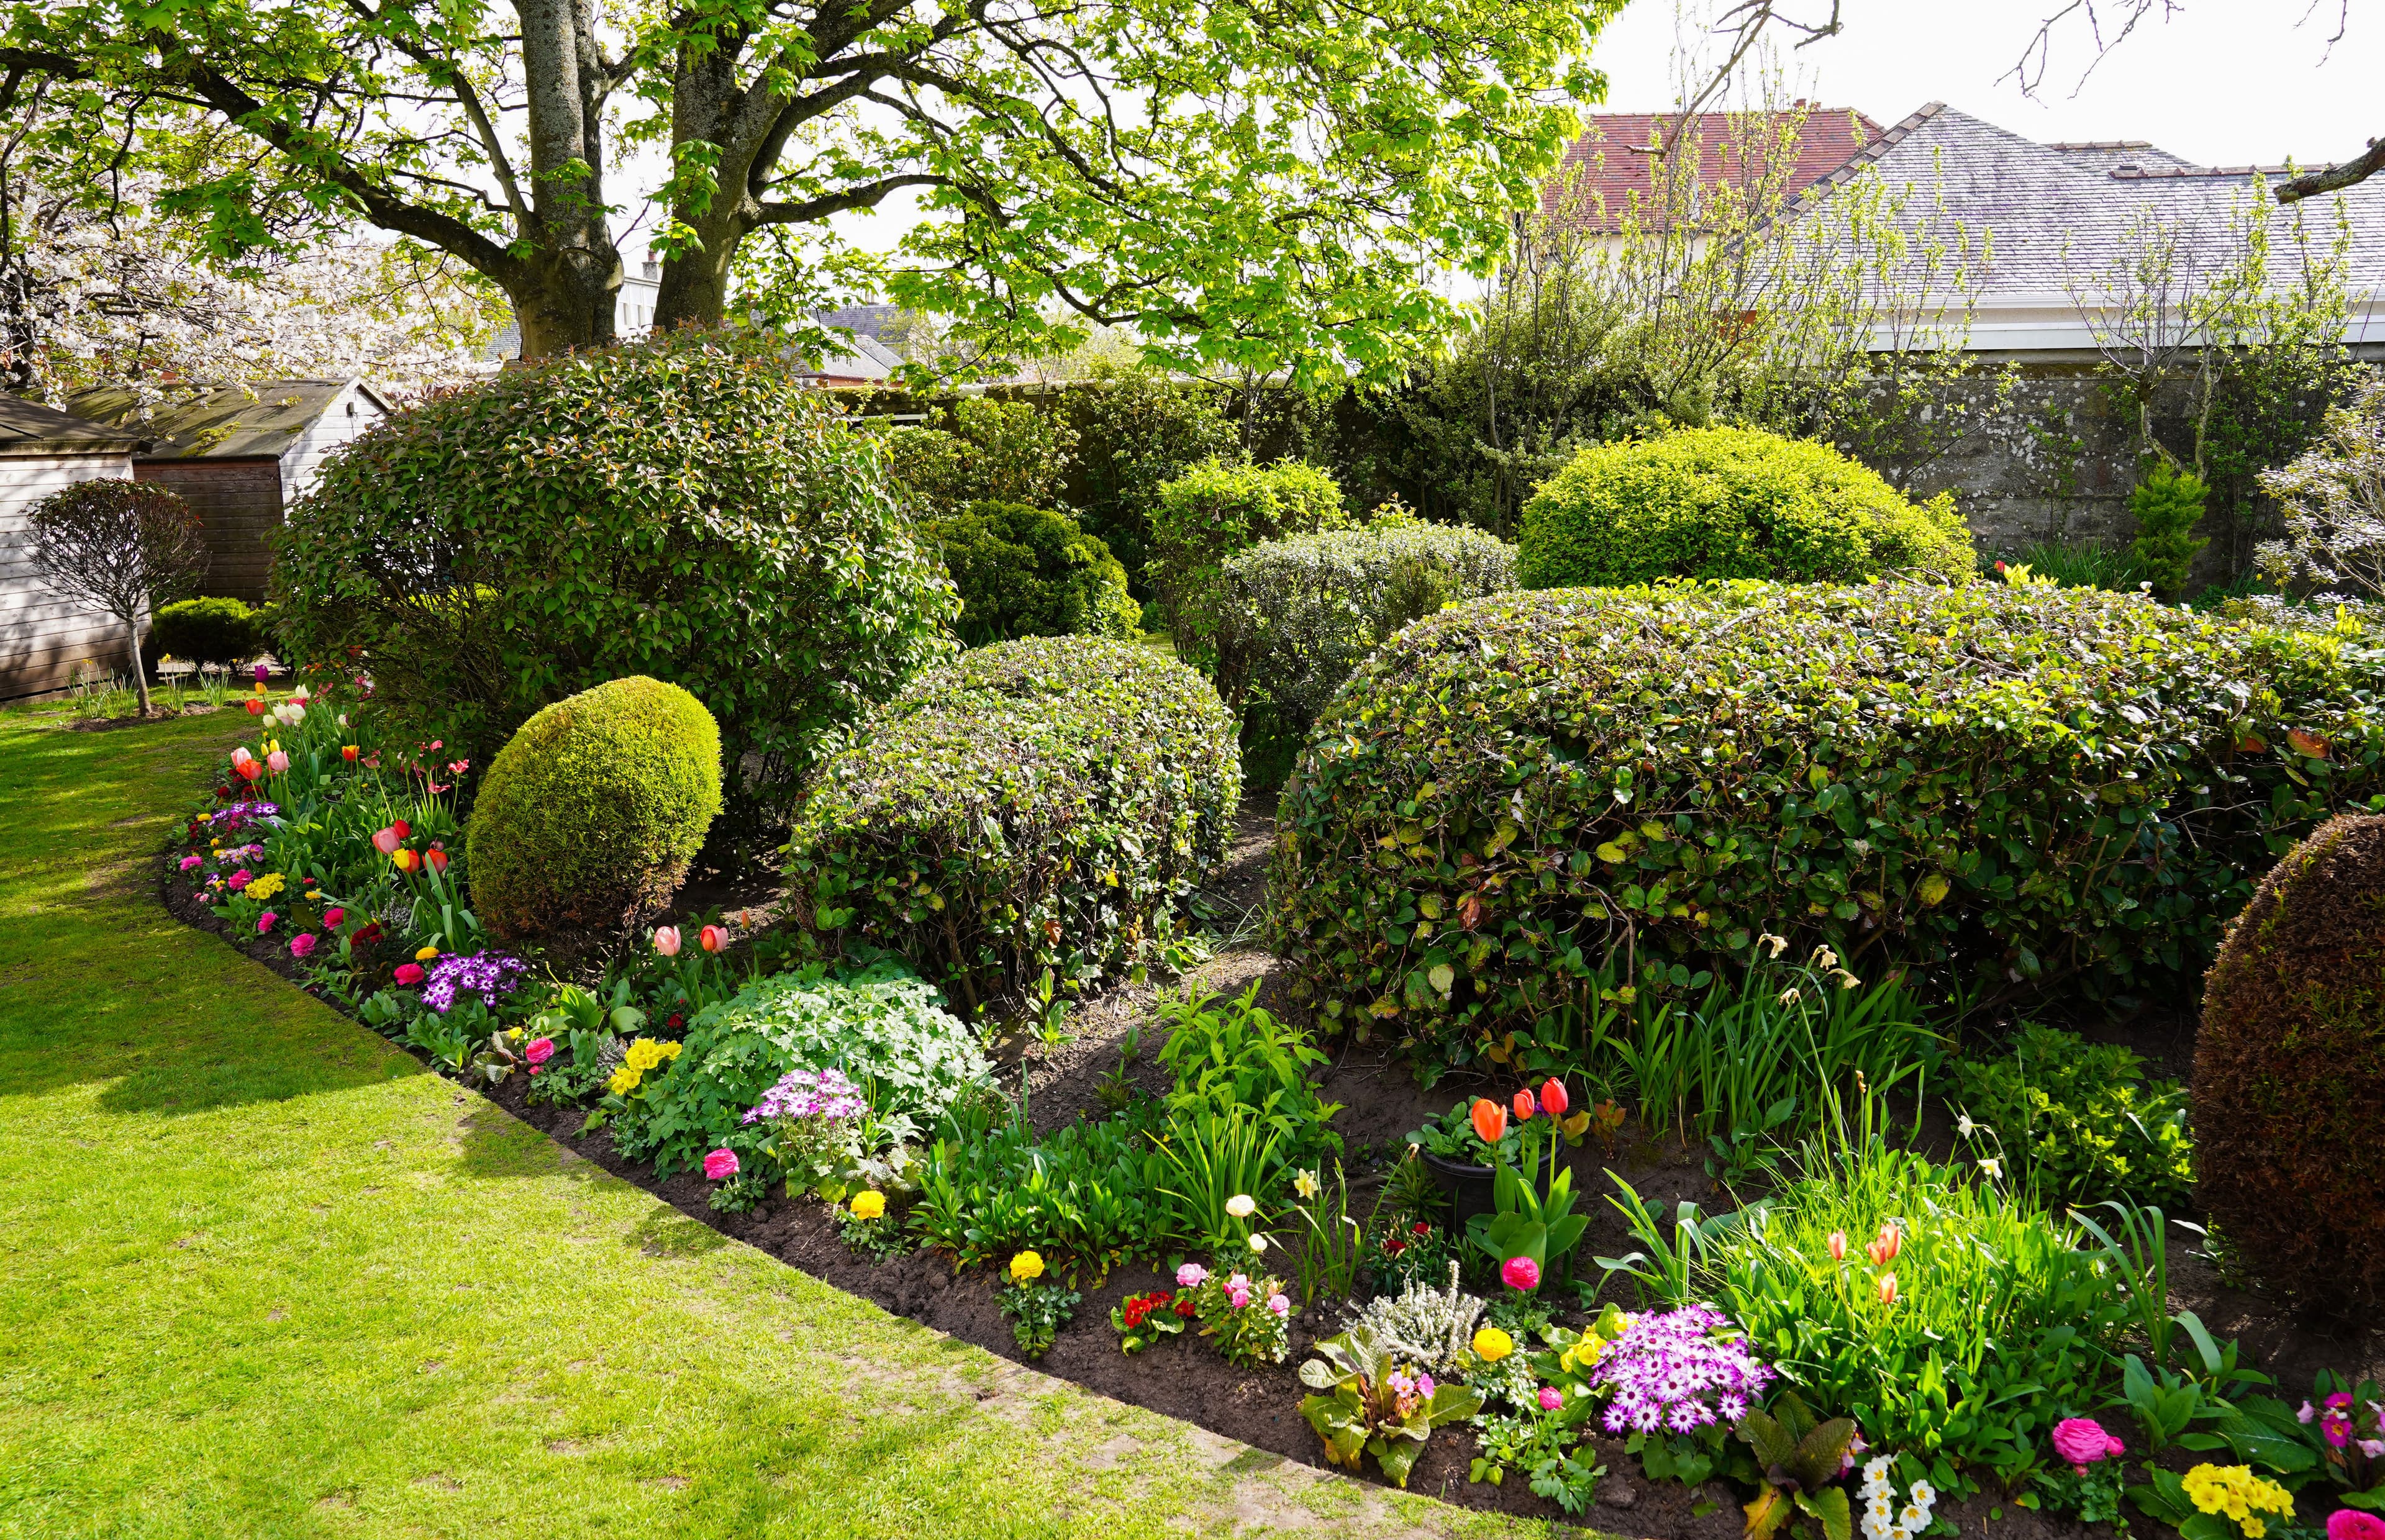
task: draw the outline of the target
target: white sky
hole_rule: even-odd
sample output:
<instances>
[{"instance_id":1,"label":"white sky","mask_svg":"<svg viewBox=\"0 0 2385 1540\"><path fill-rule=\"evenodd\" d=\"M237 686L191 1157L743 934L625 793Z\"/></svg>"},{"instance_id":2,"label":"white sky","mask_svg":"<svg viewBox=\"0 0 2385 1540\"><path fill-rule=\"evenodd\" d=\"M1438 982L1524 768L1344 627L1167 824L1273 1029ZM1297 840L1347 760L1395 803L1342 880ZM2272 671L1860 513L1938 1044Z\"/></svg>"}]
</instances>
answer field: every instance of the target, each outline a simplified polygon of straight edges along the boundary
<instances>
[{"instance_id":1,"label":"white sky","mask_svg":"<svg viewBox=\"0 0 2385 1540\"><path fill-rule=\"evenodd\" d=\"M2165 21L2157 11L2080 81L2096 51L2081 16L2057 29L2043 83L2032 100L2007 75L2042 23L2064 0L1843 0L1843 32L1782 54L1792 91L1830 107L1854 106L1886 126L1934 99L2038 142L2141 139L2202 165L2324 163L2353 157L2385 126L2385 6L2354 0L2345 37L2329 50L2341 0L2187 0ZM1669 65L1677 28L1671 0L1632 0L1592 56L1612 81L1606 110L1662 110L1675 100ZM1783 13L1815 19L1828 16L1829 0L1783 0ZM2096 0L2107 20L2125 10L2127 0Z\"/></svg>"}]
</instances>

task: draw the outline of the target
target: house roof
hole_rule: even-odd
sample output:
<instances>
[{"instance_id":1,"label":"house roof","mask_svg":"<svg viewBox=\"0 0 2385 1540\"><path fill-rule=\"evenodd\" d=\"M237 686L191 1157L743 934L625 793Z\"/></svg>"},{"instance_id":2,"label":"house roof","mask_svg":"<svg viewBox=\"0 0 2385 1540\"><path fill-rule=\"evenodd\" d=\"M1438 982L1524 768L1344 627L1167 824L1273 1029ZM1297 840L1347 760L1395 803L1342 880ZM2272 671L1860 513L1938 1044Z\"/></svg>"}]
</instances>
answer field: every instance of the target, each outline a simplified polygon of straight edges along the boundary
<instances>
[{"instance_id":1,"label":"house roof","mask_svg":"<svg viewBox=\"0 0 2385 1540\"><path fill-rule=\"evenodd\" d=\"M390 404L368 387L353 380L283 379L259 382L249 388L221 387L186 400L156 406L144 421L140 399L131 391L113 387L86 391L70 399L69 407L77 416L94 422L137 431L153 443L141 456L144 460L279 458L353 385L386 412Z\"/></svg>"},{"instance_id":2,"label":"house roof","mask_svg":"<svg viewBox=\"0 0 2385 1540\"><path fill-rule=\"evenodd\" d=\"M11 394L0 393L0 455L128 455L142 443L140 435L93 423L81 417Z\"/></svg>"},{"instance_id":3,"label":"house roof","mask_svg":"<svg viewBox=\"0 0 2385 1540\"><path fill-rule=\"evenodd\" d=\"M1751 141L1768 143L1765 119L1773 131L1795 126L1795 158L1782 192L1792 196L1830 173L1883 133L1880 126L1854 108L1827 108L1798 104L1794 108L1762 114L1698 113L1684 126L1679 114L1619 113L1590 115L1585 132L1569 146L1558 170L1542 186L1543 209L1553 211L1560 199L1570 194L1603 209L1610 226L1635 201L1643 207L1655 201L1657 152L1679 126L1680 142L1696 145L1704 187L1739 181L1752 170L1741 163L1741 147Z\"/></svg>"}]
</instances>

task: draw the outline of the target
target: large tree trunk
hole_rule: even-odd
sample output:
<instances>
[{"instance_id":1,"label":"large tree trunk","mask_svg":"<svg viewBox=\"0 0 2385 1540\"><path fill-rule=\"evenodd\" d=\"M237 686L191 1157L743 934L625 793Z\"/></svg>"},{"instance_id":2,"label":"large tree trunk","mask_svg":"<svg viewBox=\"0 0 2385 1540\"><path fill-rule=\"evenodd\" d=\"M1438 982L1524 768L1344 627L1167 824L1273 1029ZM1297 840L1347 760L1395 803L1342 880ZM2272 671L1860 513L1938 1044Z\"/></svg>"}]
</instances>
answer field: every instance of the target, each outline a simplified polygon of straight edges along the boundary
<instances>
[{"instance_id":1,"label":"large tree trunk","mask_svg":"<svg viewBox=\"0 0 2385 1540\"><path fill-rule=\"evenodd\" d=\"M736 121L749 98L737 79L738 49L718 46L702 48L683 44L676 65L672 104L673 143L709 143L722 147L717 189L707 203L683 197L671 207L673 219L694 233L699 245L682 249L663 263L656 299L656 326L663 329L685 324L718 325L725 316L730 273L738 243L751 229L755 204L748 192L750 158L737 154Z\"/></svg>"},{"instance_id":2,"label":"large tree trunk","mask_svg":"<svg viewBox=\"0 0 2385 1540\"><path fill-rule=\"evenodd\" d=\"M602 105L606 87L587 0L515 0L521 26L531 167L531 229L524 232L535 249L523 292L512 293L525 358L540 358L573 348L604 346L614 341L615 301L623 268L609 235L604 209Z\"/></svg>"}]
</instances>

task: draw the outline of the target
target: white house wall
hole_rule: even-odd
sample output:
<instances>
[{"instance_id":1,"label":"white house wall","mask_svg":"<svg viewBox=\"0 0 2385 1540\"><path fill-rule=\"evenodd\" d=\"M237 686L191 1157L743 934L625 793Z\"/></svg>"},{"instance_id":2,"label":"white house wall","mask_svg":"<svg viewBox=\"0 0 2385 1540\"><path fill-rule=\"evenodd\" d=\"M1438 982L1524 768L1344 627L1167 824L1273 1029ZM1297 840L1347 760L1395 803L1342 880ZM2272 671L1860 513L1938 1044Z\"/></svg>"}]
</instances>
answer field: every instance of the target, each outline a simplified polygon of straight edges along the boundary
<instances>
[{"instance_id":1,"label":"white house wall","mask_svg":"<svg viewBox=\"0 0 2385 1540\"><path fill-rule=\"evenodd\" d=\"M281 456L283 508L287 507L313 487L325 457L387 416L378 402L353 380L317 417Z\"/></svg>"},{"instance_id":2,"label":"white house wall","mask_svg":"<svg viewBox=\"0 0 2385 1540\"><path fill-rule=\"evenodd\" d=\"M33 556L30 511L36 502L75 481L131 475L130 456L117 455L0 456L0 699L13 699L64 688L71 680L77 664L88 660L101 670L125 670L123 635L115 617L79 608L60 597L41 576Z\"/></svg>"}]
</instances>

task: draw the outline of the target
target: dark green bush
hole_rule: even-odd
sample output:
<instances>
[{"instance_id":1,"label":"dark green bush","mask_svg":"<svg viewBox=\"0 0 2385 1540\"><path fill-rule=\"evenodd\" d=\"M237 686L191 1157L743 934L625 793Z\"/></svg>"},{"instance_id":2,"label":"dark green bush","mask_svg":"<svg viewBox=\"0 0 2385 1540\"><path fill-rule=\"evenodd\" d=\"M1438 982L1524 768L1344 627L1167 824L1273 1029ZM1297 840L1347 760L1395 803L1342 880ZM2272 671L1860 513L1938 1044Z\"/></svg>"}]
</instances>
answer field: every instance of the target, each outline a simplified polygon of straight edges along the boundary
<instances>
[{"instance_id":1,"label":"dark green bush","mask_svg":"<svg viewBox=\"0 0 2385 1540\"><path fill-rule=\"evenodd\" d=\"M252 659L268 647L259 612L236 598L205 597L158 606L144 652L154 658L169 657L195 663L233 664Z\"/></svg>"},{"instance_id":2,"label":"dark green bush","mask_svg":"<svg viewBox=\"0 0 2385 1540\"><path fill-rule=\"evenodd\" d=\"M2277 632L2095 590L1998 585L1831 587L1747 583L1495 596L1415 623L1366 664L1321 719L1282 803L1269 901L1273 943L1327 1013L1372 1012L1456 1062L1476 1035L1556 1008L1610 946L1630 942L1642 964L1719 952L1744 959L1764 932L1783 933L1798 954L1828 943L1862 976L1903 960L1969 975L1989 995L2191 976L2275 853L2330 809L2385 789L2379 639L2350 621L2340 632Z\"/></svg>"},{"instance_id":3,"label":"dark green bush","mask_svg":"<svg viewBox=\"0 0 2385 1540\"><path fill-rule=\"evenodd\" d=\"M2118 1198L2174 1209L2189 1197L2192 1179L2185 1088L2175 1080L2145 1080L2142 1058L2122 1046L2089 1043L2077 1034L2029 1024L2019 1034L2010 1052L1984 1061L1957 1062L1949 1102L1960 1115L1978 1153L2006 1160L2016 1179L2028 1183L2045 1199L2083 1206Z\"/></svg>"},{"instance_id":4,"label":"dark green bush","mask_svg":"<svg viewBox=\"0 0 2385 1540\"><path fill-rule=\"evenodd\" d=\"M2322 826L2268 873L2229 933L2207 982L2193 1077L2193 1111L2202 1204L2249 1270L2316 1314L2369 1318L2385 1301L2385 1141L2378 1137L2379 1108L2385 1106L2385 817L2343 815Z\"/></svg>"},{"instance_id":5,"label":"dark green bush","mask_svg":"<svg viewBox=\"0 0 2385 1540\"><path fill-rule=\"evenodd\" d=\"M1946 497L1917 506L1867 468L1824 444L1752 429L1699 428L1655 439L1591 446L1542 487L1522 510L1517 578L1525 589L1634 585L1671 578L1857 582L1904 570L1967 580L1975 564L1969 535Z\"/></svg>"},{"instance_id":6,"label":"dark green bush","mask_svg":"<svg viewBox=\"0 0 2385 1540\"><path fill-rule=\"evenodd\" d=\"M1238 453L1239 431L1218 408L1218 392L1211 387L1177 379L1155 368L1111 369L1096 364L1093 380L1070 391L1083 431L1077 483L1085 502L1076 515L1086 529L1103 539L1124 566L1138 596L1146 594L1154 518L1164 485L1196 464Z\"/></svg>"},{"instance_id":7,"label":"dark green bush","mask_svg":"<svg viewBox=\"0 0 2385 1540\"><path fill-rule=\"evenodd\" d=\"M930 516L951 517L980 502L1048 504L1057 498L1078 439L1076 429L1062 416L1028 403L965 395L935 415L930 425L890 430L884 441L897 478Z\"/></svg>"},{"instance_id":8,"label":"dark green bush","mask_svg":"<svg viewBox=\"0 0 2385 1540\"><path fill-rule=\"evenodd\" d=\"M922 549L877 444L790 373L774 342L697 329L641 345L573 355L434 397L376 426L329 459L315 491L293 507L274 570L280 635L301 658L324 659L363 648L381 702L407 729L483 757L541 706L608 679L643 674L688 688L718 720L730 766L756 754L764 793L796 780L831 736L954 645L944 627L958 607L939 562Z\"/></svg>"},{"instance_id":9,"label":"dark green bush","mask_svg":"<svg viewBox=\"0 0 2385 1540\"><path fill-rule=\"evenodd\" d=\"M684 689L649 678L631 677L603 685L541 710L498 753L482 780L467 830L474 912L503 937L519 937L567 925L620 925L659 907L678 886L720 806L721 752L719 733L705 707Z\"/></svg>"},{"instance_id":10,"label":"dark green bush","mask_svg":"<svg viewBox=\"0 0 2385 1540\"><path fill-rule=\"evenodd\" d=\"M1064 514L1017 503L980 502L956 516L928 522L921 532L942 553L963 603L958 630L968 645L1039 635L1097 635L1131 639L1139 633L1140 608L1130 597L1124 570L1100 540L1086 534Z\"/></svg>"},{"instance_id":11,"label":"dark green bush","mask_svg":"<svg viewBox=\"0 0 2385 1540\"><path fill-rule=\"evenodd\" d=\"M1350 525L1338 485L1328 472L1295 460L1265 466L1212 461L1193 467L1159 488L1159 505L1153 515L1153 554L1147 575L1180 656L1205 663L1211 653L1219 619L1217 604L1223 560L1264 541Z\"/></svg>"},{"instance_id":12,"label":"dark green bush","mask_svg":"<svg viewBox=\"0 0 2385 1540\"><path fill-rule=\"evenodd\" d=\"M1141 958L1159 925L1220 861L1240 791L1232 722L1208 683L1191 670L1139 644L1095 638L1042 638L980 648L920 679L874 714L854 745L824 764L789 840L790 876L815 930L849 935L904 952L932 978L956 985L972 1007L1032 985L1047 966L1066 981L1090 982L1115 965Z\"/></svg>"}]
</instances>

